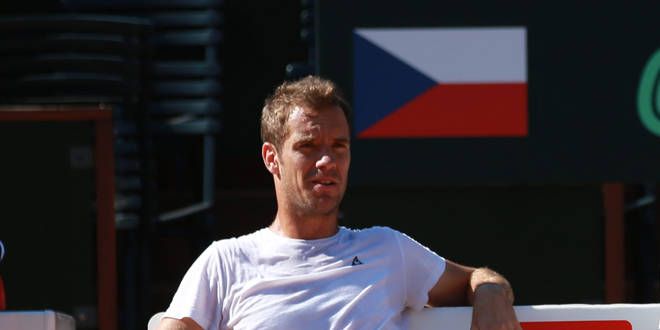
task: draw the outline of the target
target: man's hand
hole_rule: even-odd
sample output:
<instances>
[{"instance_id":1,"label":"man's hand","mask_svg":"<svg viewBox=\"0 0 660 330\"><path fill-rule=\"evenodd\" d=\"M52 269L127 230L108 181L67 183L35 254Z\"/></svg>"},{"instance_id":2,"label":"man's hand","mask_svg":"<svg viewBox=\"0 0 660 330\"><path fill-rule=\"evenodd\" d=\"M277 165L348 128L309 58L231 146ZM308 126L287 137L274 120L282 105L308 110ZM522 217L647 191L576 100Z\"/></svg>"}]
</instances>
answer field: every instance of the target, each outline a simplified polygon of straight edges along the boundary
<instances>
[{"instance_id":1,"label":"man's hand","mask_svg":"<svg viewBox=\"0 0 660 330\"><path fill-rule=\"evenodd\" d=\"M487 268L474 268L461 265L447 260L446 270L429 293L429 306L456 306L469 304L473 306L472 330L523 330L518 322L513 309L514 296L511 287L506 279L497 273Z\"/></svg>"},{"instance_id":2,"label":"man's hand","mask_svg":"<svg viewBox=\"0 0 660 330\"><path fill-rule=\"evenodd\" d=\"M473 309L471 330L522 330L513 309L511 296L509 293L509 289L499 284L491 283L485 283L478 286L474 292L473 297Z\"/></svg>"}]
</instances>

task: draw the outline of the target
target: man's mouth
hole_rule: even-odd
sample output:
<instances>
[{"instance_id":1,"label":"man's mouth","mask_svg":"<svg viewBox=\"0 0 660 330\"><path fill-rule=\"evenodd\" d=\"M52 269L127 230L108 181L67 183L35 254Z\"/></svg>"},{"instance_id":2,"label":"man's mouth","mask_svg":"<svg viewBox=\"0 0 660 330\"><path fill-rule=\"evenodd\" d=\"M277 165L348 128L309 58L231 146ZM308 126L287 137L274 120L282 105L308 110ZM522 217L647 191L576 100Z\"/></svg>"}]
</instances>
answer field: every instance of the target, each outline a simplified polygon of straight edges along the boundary
<instances>
[{"instance_id":1,"label":"man's mouth","mask_svg":"<svg viewBox=\"0 0 660 330\"><path fill-rule=\"evenodd\" d=\"M337 184L337 180L329 178L321 178L323 179L318 179L312 180L312 183L315 185L320 185L326 187L333 186Z\"/></svg>"},{"instance_id":2,"label":"man's mouth","mask_svg":"<svg viewBox=\"0 0 660 330\"><path fill-rule=\"evenodd\" d=\"M313 181L313 184L318 184L324 186L331 186L336 184L335 182L331 181Z\"/></svg>"}]
</instances>

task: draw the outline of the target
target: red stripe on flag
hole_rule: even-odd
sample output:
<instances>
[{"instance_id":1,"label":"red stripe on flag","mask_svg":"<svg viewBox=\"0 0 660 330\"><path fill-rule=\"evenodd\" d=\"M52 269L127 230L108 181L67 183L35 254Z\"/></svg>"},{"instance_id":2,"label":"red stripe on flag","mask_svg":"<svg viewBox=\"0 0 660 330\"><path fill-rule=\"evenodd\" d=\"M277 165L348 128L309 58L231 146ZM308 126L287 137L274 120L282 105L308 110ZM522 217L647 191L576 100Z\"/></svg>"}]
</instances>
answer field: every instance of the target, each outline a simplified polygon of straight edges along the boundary
<instances>
[{"instance_id":1,"label":"red stripe on flag","mask_svg":"<svg viewBox=\"0 0 660 330\"><path fill-rule=\"evenodd\" d=\"M452 137L523 137L528 135L527 96L527 83L494 83L492 84L444 84L435 86L414 99L372 126L357 135L361 138Z\"/></svg>"},{"instance_id":2,"label":"red stripe on flag","mask_svg":"<svg viewBox=\"0 0 660 330\"><path fill-rule=\"evenodd\" d=\"M524 330L633 330L632 326L628 321L622 320L611 320L607 321L564 321L542 322L520 322L521 325Z\"/></svg>"}]
</instances>

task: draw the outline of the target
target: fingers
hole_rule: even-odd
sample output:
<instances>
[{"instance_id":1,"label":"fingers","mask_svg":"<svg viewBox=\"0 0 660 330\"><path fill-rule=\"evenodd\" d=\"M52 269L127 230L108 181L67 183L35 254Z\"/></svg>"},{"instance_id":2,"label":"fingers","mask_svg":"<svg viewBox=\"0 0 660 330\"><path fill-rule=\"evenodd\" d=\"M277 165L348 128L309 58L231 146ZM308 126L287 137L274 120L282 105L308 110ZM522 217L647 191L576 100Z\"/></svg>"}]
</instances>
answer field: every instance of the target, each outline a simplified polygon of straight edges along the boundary
<instances>
[{"instance_id":1,"label":"fingers","mask_svg":"<svg viewBox=\"0 0 660 330\"><path fill-rule=\"evenodd\" d=\"M512 307L510 310L503 309L505 310L482 312L473 311L472 319L471 330L523 330L515 315Z\"/></svg>"},{"instance_id":2,"label":"fingers","mask_svg":"<svg viewBox=\"0 0 660 330\"><path fill-rule=\"evenodd\" d=\"M519 323L515 322L517 323L494 325L493 324L482 327L476 324L472 324L471 328L469 329L474 330L523 330Z\"/></svg>"}]
</instances>

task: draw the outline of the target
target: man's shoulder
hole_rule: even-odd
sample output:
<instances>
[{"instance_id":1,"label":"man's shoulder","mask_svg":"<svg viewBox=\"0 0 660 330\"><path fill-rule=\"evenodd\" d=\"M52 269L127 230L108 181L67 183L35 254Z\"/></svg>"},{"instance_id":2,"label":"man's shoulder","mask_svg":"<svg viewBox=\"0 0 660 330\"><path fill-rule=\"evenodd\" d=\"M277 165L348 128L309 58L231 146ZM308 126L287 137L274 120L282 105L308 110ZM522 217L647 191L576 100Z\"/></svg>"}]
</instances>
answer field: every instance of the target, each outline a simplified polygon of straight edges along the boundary
<instances>
[{"instance_id":1,"label":"man's shoulder","mask_svg":"<svg viewBox=\"0 0 660 330\"><path fill-rule=\"evenodd\" d=\"M343 228L348 231L353 235L360 237L389 237L400 234L400 232L396 230L386 226L373 226L359 229Z\"/></svg>"},{"instance_id":2,"label":"man's shoulder","mask_svg":"<svg viewBox=\"0 0 660 330\"><path fill-rule=\"evenodd\" d=\"M212 242L208 248L210 250L223 256L242 254L253 250L257 248L257 243L259 242L259 238L263 229L250 233L235 237L223 238Z\"/></svg>"}]
</instances>

